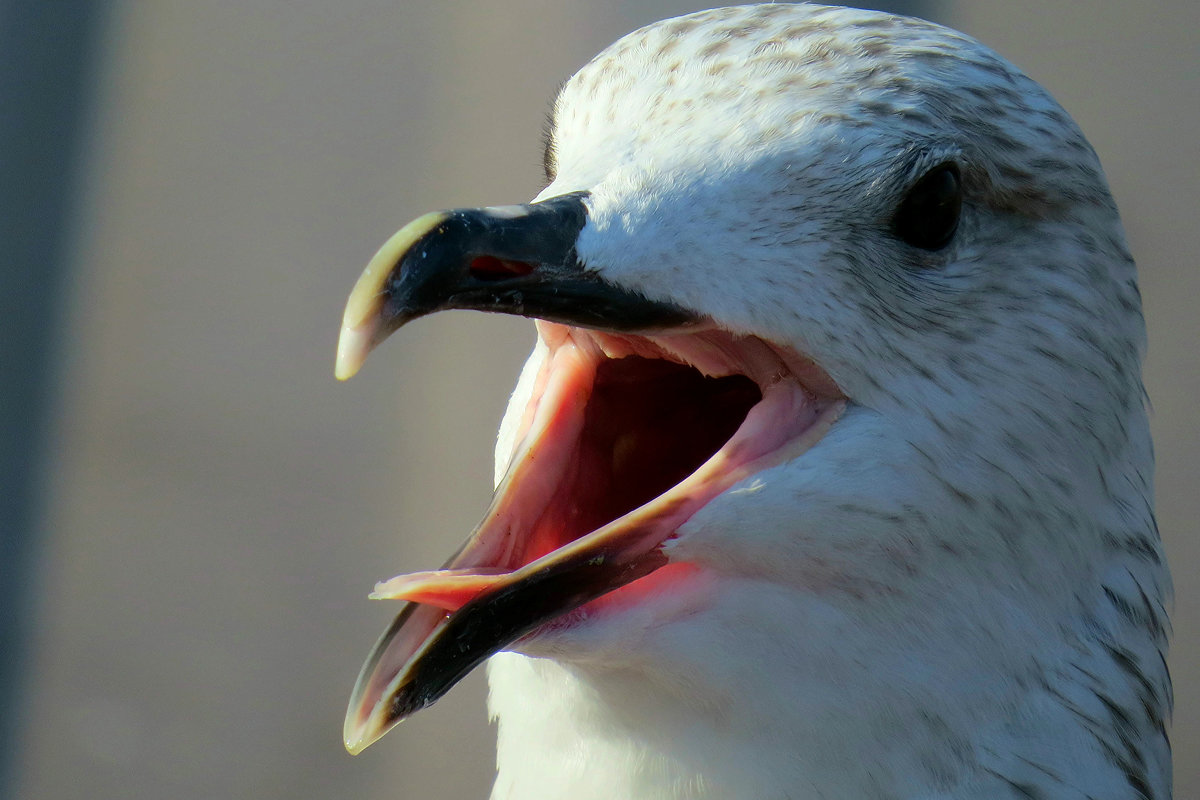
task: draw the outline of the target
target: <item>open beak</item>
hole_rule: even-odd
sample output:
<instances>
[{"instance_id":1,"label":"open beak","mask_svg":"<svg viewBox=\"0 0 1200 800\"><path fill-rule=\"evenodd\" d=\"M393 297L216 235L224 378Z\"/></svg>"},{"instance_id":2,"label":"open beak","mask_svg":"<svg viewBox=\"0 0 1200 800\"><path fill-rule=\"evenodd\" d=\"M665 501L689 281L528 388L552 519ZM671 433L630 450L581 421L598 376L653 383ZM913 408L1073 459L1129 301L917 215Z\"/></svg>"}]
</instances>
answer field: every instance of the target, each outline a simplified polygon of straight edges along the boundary
<instances>
[{"instance_id":1,"label":"open beak","mask_svg":"<svg viewBox=\"0 0 1200 800\"><path fill-rule=\"evenodd\" d=\"M647 331L684 326L697 318L680 307L648 299L603 280L578 261L574 243L586 221L585 193L574 193L527 205L431 213L416 219L393 236L369 263L347 300L334 374L343 381L357 373L369 351L406 322L443 309L471 309L513 314L614 331ZM518 566L524 554L497 552L497 529L513 523L492 512L464 547L439 573L426 574L423 584L410 583L407 595L393 586L390 596L425 601L407 604L366 661L352 696L345 727L346 747L356 753L403 717L434 702L482 660L540 624L648 571L665 559L621 559L620 547L579 548L533 570L516 570L502 576L485 574L499 565ZM579 407L538 420L545 427L578 426ZM518 459L495 497L506 497L506 486L521 482L533 465ZM462 606L448 615L446 605ZM569 391L570 380L558 388Z\"/></svg>"},{"instance_id":2,"label":"open beak","mask_svg":"<svg viewBox=\"0 0 1200 800\"><path fill-rule=\"evenodd\" d=\"M487 514L457 554L440 570L400 576L377 586L373 597L408 601L365 662L351 697L344 730L346 748L358 753L406 716L434 702L484 659L548 624L571 624L569 614L584 605L598 612L614 599L667 590L696 568L671 562L663 546L698 509L743 479L801 454L820 439L844 406L831 383L812 363L753 336L734 336L686 309L614 285L580 262L574 244L587 219L584 192L527 205L443 212L423 216L394 235L373 258L349 297L338 348L336 376L344 380L357 372L369 351L406 321L443 309L474 309L535 317L546 352L518 428L518 442Z\"/></svg>"}]
</instances>

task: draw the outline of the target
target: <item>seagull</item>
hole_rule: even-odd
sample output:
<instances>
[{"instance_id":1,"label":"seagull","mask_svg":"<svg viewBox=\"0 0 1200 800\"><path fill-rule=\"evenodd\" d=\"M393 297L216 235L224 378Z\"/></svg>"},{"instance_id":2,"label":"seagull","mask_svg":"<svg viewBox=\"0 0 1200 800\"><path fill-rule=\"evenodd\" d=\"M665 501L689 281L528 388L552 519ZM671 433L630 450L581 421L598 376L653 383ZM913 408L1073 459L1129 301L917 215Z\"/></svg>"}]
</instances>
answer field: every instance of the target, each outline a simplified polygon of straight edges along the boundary
<instances>
[{"instance_id":1,"label":"seagull","mask_svg":"<svg viewBox=\"0 0 1200 800\"><path fill-rule=\"evenodd\" d=\"M533 317L539 337L499 429L495 496L482 521L443 568L382 581L372 596L407 601L366 661L348 708L344 743L357 753L487 660L490 714L499 722L494 800L768 798L1164 800L1171 797L1167 604L1171 589L1152 508L1153 459L1140 368L1145 339L1135 268L1097 156L1067 112L1019 69L968 36L924 21L858 9L782 4L713 9L653 24L617 41L577 72L556 96L546 140L547 187L529 204L429 213L401 229L370 262L347 302L334 370L341 380L357 373L369 351L405 323L442 309L469 309Z\"/></svg>"}]
</instances>

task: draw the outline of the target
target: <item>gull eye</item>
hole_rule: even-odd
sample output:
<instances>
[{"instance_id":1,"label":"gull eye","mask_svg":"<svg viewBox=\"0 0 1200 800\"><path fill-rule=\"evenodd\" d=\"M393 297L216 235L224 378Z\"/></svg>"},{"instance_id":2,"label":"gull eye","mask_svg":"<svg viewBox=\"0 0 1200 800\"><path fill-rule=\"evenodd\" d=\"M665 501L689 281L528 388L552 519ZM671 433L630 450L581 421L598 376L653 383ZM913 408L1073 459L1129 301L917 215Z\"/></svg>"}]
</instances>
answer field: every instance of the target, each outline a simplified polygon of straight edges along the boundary
<instances>
[{"instance_id":1,"label":"gull eye","mask_svg":"<svg viewBox=\"0 0 1200 800\"><path fill-rule=\"evenodd\" d=\"M892 228L895 235L912 246L929 251L939 250L949 243L958 226L962 201L960 174L956 164L947 162L932 168L911 187L901 203L892 221Z\"/></svg>"}]
</instances>

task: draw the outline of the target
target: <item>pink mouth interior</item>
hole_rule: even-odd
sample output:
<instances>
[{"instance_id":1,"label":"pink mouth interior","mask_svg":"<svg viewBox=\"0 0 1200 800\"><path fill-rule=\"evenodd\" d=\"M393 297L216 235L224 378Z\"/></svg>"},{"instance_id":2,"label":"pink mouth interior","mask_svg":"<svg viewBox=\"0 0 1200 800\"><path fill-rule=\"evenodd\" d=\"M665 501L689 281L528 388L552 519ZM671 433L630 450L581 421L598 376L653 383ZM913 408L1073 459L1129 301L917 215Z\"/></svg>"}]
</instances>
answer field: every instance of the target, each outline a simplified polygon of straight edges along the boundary
<instances>
[{"instance_id":1,"label":"pink mouth interior","mask_svg":"<svg viewBox=\"0 0 1200 800\"><path fill-rule=\"evenodd\" d=\"M521 441L485 519L459 554L441 570L403 575L378 585L373 598L403 599L452 611L553 559L567 558L570 552L599 553L602 547L629 563L639 561L642 576L667 563L658 547L686 520L713 497L799 444L828 407L794 377L812 368L811 361L789 362L763 341L716 332L653 339L594 333L543 323L539 326L549 348L519 430Z\"/></svg>"},{"instance_id":2,"label":"pink mouth interior","mask_svg":"<svg viewBox=\"0 0 1200 800\"><path fill-rule=\"evenodd\" d=\"M526 564L619 518L659 496L691 474L733 436L752 407L762 398L757 386L743 375L707 378L691 367L662 360L630 356L604 360L597 368L580 435L566 475L533 532L521 560Z\"/></svg>"},{"instance_id":3,"label":"pink mouth interior","mask_svg":"<svg viewBox=\"0 0 1200 800\"><path fill-rule=\"evenodd\" d=\"M734 435L763 394L747 376L706 377L693 367L661 359L630 355L618 358L601 358L588 369L561 368L559 385L574 388L558 397L535 397L526 417L539 411L551 417L535 444L515 458L529 457L532 477L511 476L498 491L500 508L494 507L472 543L446 569L400 576L376 587L375 597L427 603L452 612L495 585L506 574L539 559L653 501L690 476Z\"/></svg>"}]
</instances>

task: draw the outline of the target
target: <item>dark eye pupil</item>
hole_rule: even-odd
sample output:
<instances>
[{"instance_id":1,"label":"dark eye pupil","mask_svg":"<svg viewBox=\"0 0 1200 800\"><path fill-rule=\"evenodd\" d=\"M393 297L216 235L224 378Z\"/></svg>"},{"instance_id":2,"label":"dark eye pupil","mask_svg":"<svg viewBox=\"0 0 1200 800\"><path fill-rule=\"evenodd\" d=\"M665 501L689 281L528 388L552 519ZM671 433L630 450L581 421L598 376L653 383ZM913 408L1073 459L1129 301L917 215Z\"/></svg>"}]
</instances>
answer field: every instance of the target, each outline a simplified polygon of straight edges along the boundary
<instances>
[{"instance_id":1,"label":"dark eye pupil","mask_svg":"<svg viewBox=\"0 0 1200 800\"><path fill-rule=\"evenodd\" d=\"M962 201L960 176L957 166L951 162L933 168L923 176L912 186L903 200L893 220L893 232L905 242L915 247L932 251L940 249L949 243L958 225Z\"/></svg>"}]
</instances>

